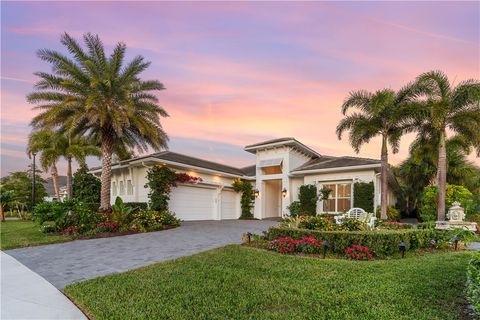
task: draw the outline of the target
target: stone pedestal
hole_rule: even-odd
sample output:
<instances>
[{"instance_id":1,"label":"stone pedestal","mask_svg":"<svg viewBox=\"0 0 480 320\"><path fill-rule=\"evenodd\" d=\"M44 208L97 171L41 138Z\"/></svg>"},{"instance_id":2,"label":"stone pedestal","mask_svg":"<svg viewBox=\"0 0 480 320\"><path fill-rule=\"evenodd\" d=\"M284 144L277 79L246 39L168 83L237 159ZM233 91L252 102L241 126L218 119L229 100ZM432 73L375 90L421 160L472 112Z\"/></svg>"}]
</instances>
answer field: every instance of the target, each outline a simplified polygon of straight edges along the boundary
<instances>
[{"instance_id":1,"label":"stone pedestal","mask_svg":"<svg viewBox=\"0 0 480 320\"><path fill-rule=\"evenodd\" d=\"M468 222L464 221L465 218L464 209L460 207L460 202L454 202L449 210L447 215L448 221L436 221L436 229L442 230L465 229L463 230L477 231L477 223L473 222Z\"/></svg>"}]
</instances>

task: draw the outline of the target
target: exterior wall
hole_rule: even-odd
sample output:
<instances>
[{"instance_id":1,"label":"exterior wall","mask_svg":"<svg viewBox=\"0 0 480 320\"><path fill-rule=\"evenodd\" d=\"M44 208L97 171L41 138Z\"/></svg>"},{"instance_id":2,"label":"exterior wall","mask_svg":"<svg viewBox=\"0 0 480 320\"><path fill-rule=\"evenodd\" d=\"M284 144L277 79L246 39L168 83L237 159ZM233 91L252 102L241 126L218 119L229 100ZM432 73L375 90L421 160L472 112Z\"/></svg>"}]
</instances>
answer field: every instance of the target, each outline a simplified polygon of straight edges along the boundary
<instances>
[{"instance_id":1,"label":"exterior wall","mask_svg":"<svg viewBox=\"0 0 480 320\"><path fill-rule=\"evenodd\" d=\"M111 201L112 205L118 195L124 202L148 202L148 198L149 188L145 186L147 182L147 172L150 167L140 166L135 166L137 167L121 168L112 170L112 186L115 182L117 192L113 193L113 189L112 187ZM171 168L179 173L183 172L193 176L200 177L203 181L194 187L213 189L214 193L212 201L214 201L212 216L216 220L221 219L221 205L222 201L221 197L223 188L231 190L231 186L233 182L234 178L225 176L220 174L214 174L177 168ZM238 204L235 209L237 216L240 216L241 209L240 206L240 194L235 192L236 201ZM127 180L131 180L133 187L133 195L127 195ZM125 191L123 195L120 194L120 190L119 185L123 183Z\"/></svg>"},{"instance_id":2,"label":"exterior wall","mask_svg":"<svg viewBox=\"0 0 480 320\"><path fill-rule=\"evenodd\" d=\"M281 185L280 192L285 189L287 193L285 197L281 196L281 204L280 209L282 216L289 214L287 208L294 197L292 194L292 187L289 173L311 159L289 147L279 147L266 150L258 150L256 153L256 186L260 193L259 197L257 197L255 201L254 214L255 218L262 219L268 216L265 211L267 204L267 187L264 181L273 180L281 180ZM282 174L276 174L264 175L260 166L261 161L273 159L277 159L282 158Z\"/></svg>"},{"instance_id":3,"label":"exterior wall","mask_svg":"<svg viewBox=\"0 0 480 320\"><path fill-rule=\"evenodd\" d=\"M347 171L338 172L334 173L323 173L306 175L304 178L304 184L312 184L316 185L318 189L321 189L324 183L347 182L352 182L352 187L351 195L352 201L351 205L353 208L353 183L358 182L374 182L375 194L375 202L376 204L377 192L377 185L375 182L375 172L372 168L367 170ZM317 212L324 212L323 205L323 201L319 201L317 204Z\"/></svg>"}]
</instances>

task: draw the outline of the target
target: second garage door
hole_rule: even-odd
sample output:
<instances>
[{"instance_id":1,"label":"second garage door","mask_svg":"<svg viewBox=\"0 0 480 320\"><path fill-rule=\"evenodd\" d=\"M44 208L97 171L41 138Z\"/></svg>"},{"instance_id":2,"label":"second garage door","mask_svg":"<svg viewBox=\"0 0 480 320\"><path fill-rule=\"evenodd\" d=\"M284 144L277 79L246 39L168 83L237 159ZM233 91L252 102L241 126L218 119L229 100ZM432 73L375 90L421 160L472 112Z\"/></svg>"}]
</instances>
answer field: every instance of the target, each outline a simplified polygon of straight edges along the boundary
<instances>
[{"instance_id":1,"label":"second garage door","mask_svg":"<svg viewBox=\"0 0 480 320\"><path fill-rule=\"evenodd\" d=\"M214 200L215 190L211 189L192 186L181 186L172 189L169 205L170 210L176 214L176 217L182 220L210 220L214 219Z\"/></svg>"},{"instance_id":2,"label":"second garage door","mask_svg":"<svg viewBox=\"0 0 480 320\"><path fill-rule=\"evenodd\" d=\"M233 191L227 190L222 190L221 195L221 219L238 219L240 215L239 209L238 211L237 209L237 205L239 204L239 200L237 197L237 193Z\"/></svg>"}]
</instances>

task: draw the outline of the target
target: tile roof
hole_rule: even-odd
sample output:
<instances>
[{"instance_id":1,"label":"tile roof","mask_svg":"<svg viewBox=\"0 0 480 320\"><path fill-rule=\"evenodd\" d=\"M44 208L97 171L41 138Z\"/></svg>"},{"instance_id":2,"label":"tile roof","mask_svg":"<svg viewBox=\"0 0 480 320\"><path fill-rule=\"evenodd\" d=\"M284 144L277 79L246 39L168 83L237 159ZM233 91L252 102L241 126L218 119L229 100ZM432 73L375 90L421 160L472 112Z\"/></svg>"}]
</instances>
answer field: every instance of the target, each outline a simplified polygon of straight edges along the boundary
<instances>
[{"instance_id":1,"label":"tile roof","mask_svg":"<svg viewBox=\"0 0 480 320\"><path fill-rule=\"evenodd\" d=\"M310 170L327 169L341 167L357 166L366 165L381 164L380 160L365 158L351 157L343 156L345 157L321 156L321 157L313 159L292 171L303 171Z\"/></svg>"}]
</instances>

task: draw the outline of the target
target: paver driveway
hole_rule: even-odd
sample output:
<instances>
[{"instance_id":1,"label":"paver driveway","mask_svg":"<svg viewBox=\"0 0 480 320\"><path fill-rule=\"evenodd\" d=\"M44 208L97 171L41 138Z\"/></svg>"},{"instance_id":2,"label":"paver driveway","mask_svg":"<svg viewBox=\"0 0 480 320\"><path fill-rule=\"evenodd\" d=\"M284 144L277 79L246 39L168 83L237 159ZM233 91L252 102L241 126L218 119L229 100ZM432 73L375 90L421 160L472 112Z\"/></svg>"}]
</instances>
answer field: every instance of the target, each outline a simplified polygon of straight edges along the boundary
<instances>
[{"instance_id":1,"label":"paver driveway","mask_svg":"<svg viewBox=\"0 0 480 320\"><path fill-rule=\"evenodd\" d=\"M153 263L188 255L234 243L240 243L242 234L246 232L260 233L279 222L263 220L232 220L228 221L205 221L183 222L181 227L163 231L100 239L82 240L58 244L10 250L5 252L10 255L46 279L59 289L63 289L67 284L116 272L121 272Z\"/></svg>"}]
</instances>

